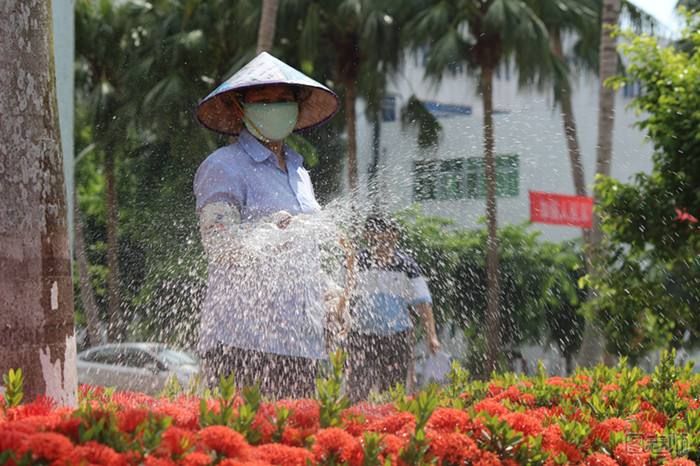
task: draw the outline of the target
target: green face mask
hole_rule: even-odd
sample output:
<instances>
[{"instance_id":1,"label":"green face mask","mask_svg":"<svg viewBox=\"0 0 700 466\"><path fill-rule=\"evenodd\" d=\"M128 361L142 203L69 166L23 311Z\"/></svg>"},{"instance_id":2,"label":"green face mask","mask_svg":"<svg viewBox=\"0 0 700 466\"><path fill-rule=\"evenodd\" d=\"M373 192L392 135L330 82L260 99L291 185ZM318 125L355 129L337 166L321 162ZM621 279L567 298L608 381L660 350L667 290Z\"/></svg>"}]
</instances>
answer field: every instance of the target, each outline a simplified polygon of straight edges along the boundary
<instances>
[{"instance_id":1,"label":"green face mask","mask_svg":"<svg viewBox=\"0 0 700 466\"><path fill-rule=\"evenodd\" d=\"M246 127L256 138L268 141L278 141L282 140L292 132L296 125L299 111L299 107L297 102L276 102L272 103L256 103L244 104L244 123Z\"/></svg>"}]
</instances>

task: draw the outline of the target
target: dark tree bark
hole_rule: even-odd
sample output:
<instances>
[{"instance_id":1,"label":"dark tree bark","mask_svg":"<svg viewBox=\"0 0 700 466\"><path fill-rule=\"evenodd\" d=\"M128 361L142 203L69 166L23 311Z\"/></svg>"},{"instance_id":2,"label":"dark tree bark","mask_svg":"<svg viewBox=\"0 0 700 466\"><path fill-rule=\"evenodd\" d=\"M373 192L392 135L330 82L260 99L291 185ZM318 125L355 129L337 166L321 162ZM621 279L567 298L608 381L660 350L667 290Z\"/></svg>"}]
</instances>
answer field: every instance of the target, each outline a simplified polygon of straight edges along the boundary
<instances>
[{"instance_id":1,"label":"dark tree bark","mask_svg":"<svg viewBox=\"0 0 700 466\"><path fill-rule=\"evenodd\" d=\"M261 16L258 33L257 49L256 52L258 54L264 51L269 52L273 47L276 28L276 22L279 0L262 0Z\"/></svg>"},{"instance_id":2,"label":"dark tree bark","mask_svg":"<svg viewBox=\"0 0 700 466\"><path fill-rule=\"evenodd\" d=\"M486 369L488 373L497 369L499 354L501 347L501 334L500 330L501 320L500 311L499 262L497 228L497 217L495 143L493 120L493 68L489 66L483 66L481 77L481 88L483 101L484 121L484 170L486 193L487 240L486 249L487 306L486 313L486 336L487 340Z\"/></svg>"}]
</instances>

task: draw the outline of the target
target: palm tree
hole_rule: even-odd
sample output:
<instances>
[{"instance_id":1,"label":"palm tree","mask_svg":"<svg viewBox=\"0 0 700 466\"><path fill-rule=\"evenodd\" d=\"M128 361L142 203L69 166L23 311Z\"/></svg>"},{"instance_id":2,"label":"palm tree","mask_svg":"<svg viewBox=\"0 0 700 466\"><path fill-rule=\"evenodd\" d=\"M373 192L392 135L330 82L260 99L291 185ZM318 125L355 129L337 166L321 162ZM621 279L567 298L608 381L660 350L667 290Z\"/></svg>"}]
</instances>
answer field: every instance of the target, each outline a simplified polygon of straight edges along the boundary
<instances>
[{"instance_id":1,"label":"palm tree","mask_svg":"<svg viewBox=\"0 0 700 466\"><path fill-rule=\"evenodd\" d=\"M406 30L414 47L430 45L431 49L427 60L426 74L439 81L450 65L458 62L479 70L480 81L479 86L483 104L484 172L486 188L486 214L488 235L486 258L487 289L486 330L487 339L486 370L491 371L496 368L500 349L499 263L497 231L496 176L494 147L495 143L493 116L493 78L498 65L512 57L524 77L547 53L547 29L525 0L463 0L451 2L436 0L416 0L415 5L419 12Z\"/></svg>"},{"instance_id":2,"label":"palm tree","mask_svg":"<svg viewBox=\"0 0 700 466\"><path fill-rule=\"evenodd\" d=\"M0 81L3 91L0 95L0 137L4 143L0 145L0 201L3 212L0 216L0 295L0 372L4 373L11 368L21 368L24 372L24 395L27 400L45 394L60 404L75 405L77 392L76 353L73 313L73 292L67 226L66 203L54 73L52 22L50 3L9 0L0 4ZM32 21L23 21L24 16L14 14L22 9Z\"/></svg>"},{"instance_id":3,"label":"palm tree","mask_svg":"<svg viewBox=\"0 0 700 466\"><path fill-rule=\"evenodd\" d=\"M599 58L599 82L598 140L596 154L596 176L609 176L612 157L612 141L614 118L614 107L615 93L613 89L605 85L605 81L616 74L618 70L618 57L613 29L618 23L621 6L620 0L603 0L602 5ZM600 361L603 351L602 333L592 323L588 322L585 329L583 341L579 357L579 364L586 366L590 366ZM593 221L593 227L589 254L589 274L597 274L600 268L601 255L600 248L603 237L599 217L594 210ZM595 294L595 289L590 291Z\"/></svg>"},{"instance_id":4,"label":"palm tree","mask_svg":"<svg viewBox=\"0 0 700 466\"><path fill-rule=\"evenodd\" d=\"M596 68L591 61L594 57L588 52L597 45L591 42L599 27L599 18L594 4L600 0L534 0L532 4L532 8L545 25L549 34L551 56L542 62L543 67L534 78L539 79L540 85L551 82L554 97L561 107L562 120L571 167L575 193L580 196L586 196L587 192L577 128L572 101L571 69L564 49L562 36L575 36L577 42L573 48L575 61L588 69ZM584 230L584 237L588 236Z\"/></svg>"},{"instance_id":5,"label":"palm tree","mask_svg":"<svg viewBox=\"0 0 700 466\"><path fill-rule=\"evenodd\" d=\"M132 16L141 13L134 4L128 3L118 6L109 1L94 2L90 0L79 0L76 5L76 57L81 67L77 77L78 89L78 104L88 108L96 151L104 157L105 192L107 243L107 256L108 334L111 341L125 338L123 331L125 323L121 313L119 269L119 213L116 180L117 159L121 154L117 152L126 146L127 129L133 121L138 96L131 96L124 92L126 76L132 65L131 59L132 41L138 37L132 35L135 23L131 22Z\"/></svg>"},{"instance_id":6,"label":"palm tree","mask_svg":"<svg viewBox=\"0 0 700 466\"><path fill-rule=\"evenodd\" d=\"M342 86L344 94L344 103L343 107L347 137L347 160L349 189L353 192L358 188L358 176L355 103L358 97L362 95L362 91L357 85L364 70L370 70L370 64L383 67L376 70L387 70L399 64L400 50L398 46L398 28L394 16L392 7L400 5L390 0L298 0L287 2L285 7L292 11L305 11L306 15L302 22L299 44L299 54L303 65L313 63L321 53L334 59L332 74L334 81ZM319 44L326 46L326 50L319 49Z\"/></svg>"},{"instance_id":7,"label":"palm tree","mask_svg":"<svg viewBox=\"0 0 700 466\"><path fill-rule=\"evenodd\" d=\"M279 4L279 0L262 0L262 6L256 53L258 54L264 51L271 51L274 41L276 25L277 12Z\"/></svg>"}]
</instances>

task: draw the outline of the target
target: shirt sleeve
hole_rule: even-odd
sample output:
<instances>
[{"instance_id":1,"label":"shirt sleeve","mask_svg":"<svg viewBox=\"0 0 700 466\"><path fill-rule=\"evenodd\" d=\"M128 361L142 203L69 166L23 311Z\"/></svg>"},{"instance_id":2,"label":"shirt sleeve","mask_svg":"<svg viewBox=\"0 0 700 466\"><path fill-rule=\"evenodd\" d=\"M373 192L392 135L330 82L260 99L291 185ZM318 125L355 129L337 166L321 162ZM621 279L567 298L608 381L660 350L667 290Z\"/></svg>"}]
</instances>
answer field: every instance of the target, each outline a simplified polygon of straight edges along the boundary
<instances>
[{"instance_id":1,"label":"shirt sleeve","mask_svg":"<svg viewBox=\"0 0 700 466\"><path fill-rule=\"evenodd\" d=\"M196 173L194 181L194 192L196 199L196 208L198 212L207 205L213 203L222 202L235 206L240 213L241 208L245 203L245 187L244 180L229 168L227 169L219 163L215 161L205 160Z\"/></svg>"},{"instance_id":2,"label":"shirt sleeve","mask_svg":"<svg viewBox=\"0 0 700 466\"><path fill-rule=\"evenodd\" d=\"M404 257L405 265L405 271L408 276L409 281L408 300L409 304L413 306L426 303L432 304L432 299L428 284L418 264L411 257Z\"/></svg>"},{"instance_id":3,"label":"shirt sleeve","mask_svg":"<svg viewBox=\"0 0 700 466\"><path fill-rule=\"evenodd\" d=\"M210 259L229 262L235 259L242 260L243 256L252 259L256 256L276 254L290 240L288 232L277 227L277 223L282 219L282 212L266 217L254 222L242 222L239 210L236 206L226 202L208 202L199 212L199 220L200 232L205 250Z\"/></svg>"}]
</instances>

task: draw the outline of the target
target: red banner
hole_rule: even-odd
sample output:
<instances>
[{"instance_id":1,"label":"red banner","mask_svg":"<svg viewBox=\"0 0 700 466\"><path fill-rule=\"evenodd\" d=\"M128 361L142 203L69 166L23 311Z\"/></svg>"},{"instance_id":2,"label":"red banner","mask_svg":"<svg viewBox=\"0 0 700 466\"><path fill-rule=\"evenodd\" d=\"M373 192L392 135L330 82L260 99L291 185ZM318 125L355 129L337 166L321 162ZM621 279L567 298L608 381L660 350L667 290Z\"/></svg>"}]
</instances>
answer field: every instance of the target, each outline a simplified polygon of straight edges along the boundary
<instances>
[{"instance_id":1,"label":"red banner","mask_svg":"<svg viewBox=\"0 0 700 466\"><path fill-rule=\"evenodd\" d=\"M583 228L592 228L592 212L593 202L592 198L583 196L573 196L542 192L530 191L530 220L534 223L541 223L559 225L573 226Z\"/></svg>"}]
</instances>

